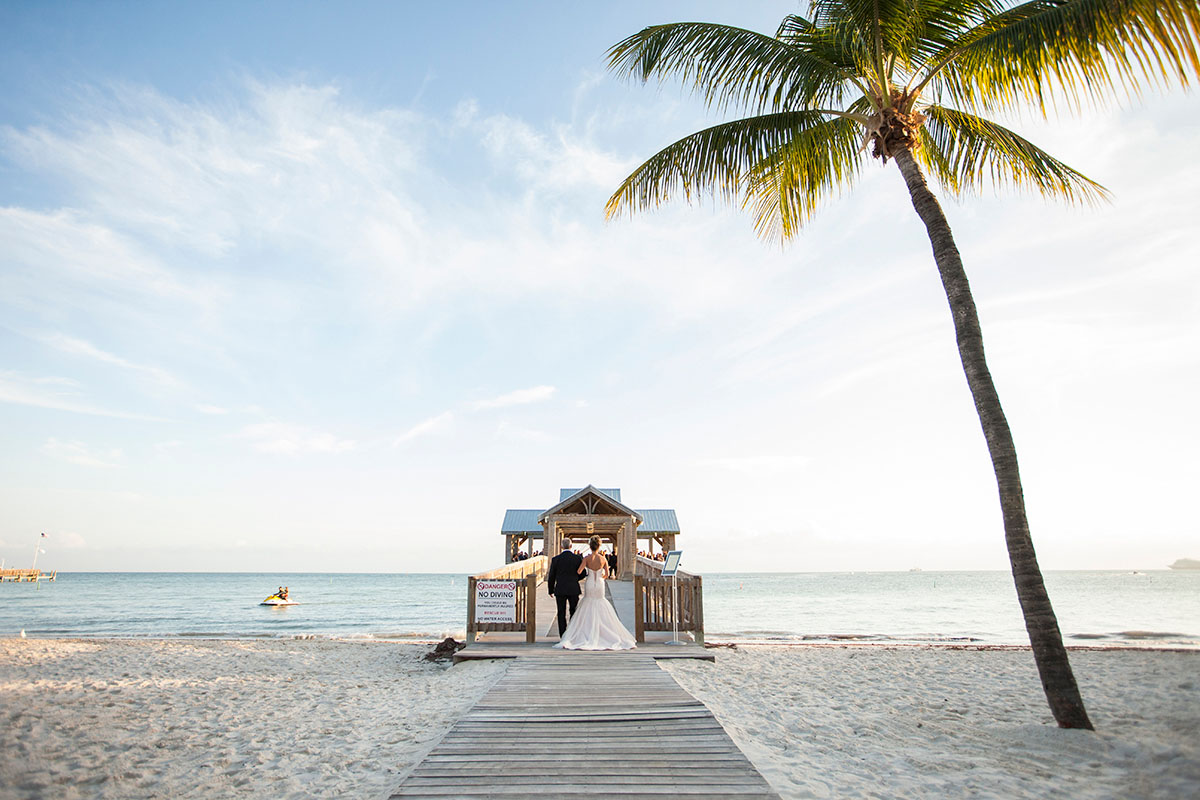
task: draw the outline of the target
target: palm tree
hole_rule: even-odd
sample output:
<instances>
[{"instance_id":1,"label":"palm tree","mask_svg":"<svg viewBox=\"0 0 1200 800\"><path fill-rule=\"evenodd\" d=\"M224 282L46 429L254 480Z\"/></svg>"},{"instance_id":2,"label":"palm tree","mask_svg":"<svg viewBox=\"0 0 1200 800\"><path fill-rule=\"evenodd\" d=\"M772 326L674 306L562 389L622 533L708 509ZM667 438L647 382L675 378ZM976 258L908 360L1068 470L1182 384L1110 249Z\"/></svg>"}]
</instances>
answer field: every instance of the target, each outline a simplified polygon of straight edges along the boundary
<instances>
[{"instance_id":1,"label":"palm tree","mask_svg":"<svg viewBox=\"0 0 1200 800\"><path fill-rule=\"evenodd\" d=\"M696 132L664 148L634 171L608 200L607 216L654 207L677 196L711 195L752 210L759 235L786 241L794 236L822 199L852 185L871 158L894 160L905 181L915 210L926 227L953 318L959 352L997 478L1005 535L1015 584L1042 684L1054 717L1061 727L1091 729L1031 541L1013 438L986 363L979 319L962 262L945 215L925 179L928 173L952 196L974 191L989 181L1088 204L1105 198L1105 189L987 116L1029 105L1045 114L1052 94L1074 109L1086 101L1107 105L1121 89L1136 96L1146 84L1186 83L1200 73L1197 45L1200 13L1196 0L1036 0L1016 5L1010 0L811 0L810 18L787 16L774 37L734 27L699 22L651 26L617 44L608 51L612 71L643 80L676 76L718 110L739 106L751 116Z\"/></svg>"}]
</instances>

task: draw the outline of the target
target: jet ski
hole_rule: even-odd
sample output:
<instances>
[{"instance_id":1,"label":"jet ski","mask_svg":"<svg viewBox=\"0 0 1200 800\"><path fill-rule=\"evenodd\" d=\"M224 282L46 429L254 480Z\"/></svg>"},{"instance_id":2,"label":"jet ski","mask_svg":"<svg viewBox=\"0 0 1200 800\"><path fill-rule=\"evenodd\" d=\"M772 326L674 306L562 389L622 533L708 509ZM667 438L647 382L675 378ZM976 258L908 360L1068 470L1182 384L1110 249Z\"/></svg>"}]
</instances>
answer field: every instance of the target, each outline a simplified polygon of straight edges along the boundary
<instances>
[{"instance_id":1,"label":"jet ski","mask_svg":"<svg viewBox=\"0 0 1200 800\"><path fill-rule=\"evenodd\" d=\"M266 599L259 604L263 606L281 607L298 605L300 603L277 593L266 598Z\"/></svg>"}]
</instances>

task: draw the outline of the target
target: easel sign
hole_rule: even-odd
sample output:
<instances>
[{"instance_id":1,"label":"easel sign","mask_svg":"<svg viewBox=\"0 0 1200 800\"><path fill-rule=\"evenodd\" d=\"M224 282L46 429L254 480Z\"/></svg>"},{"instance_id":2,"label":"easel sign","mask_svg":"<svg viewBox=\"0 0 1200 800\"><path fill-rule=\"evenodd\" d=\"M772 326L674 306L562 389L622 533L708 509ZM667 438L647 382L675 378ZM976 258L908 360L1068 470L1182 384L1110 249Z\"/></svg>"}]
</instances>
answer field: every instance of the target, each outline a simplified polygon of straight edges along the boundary
<instances>
[{"instance_id":1,"label":"easel sign","mask_svg":"<svg viewBox=\"0 0 1200 800\"><path fill-rule=\"evenodd\" d=\"M683 645L686 643L679 640L678 632L679 610L677 575L679 563L682 555L682 550L673 550L668 552L663 564L662 576L672 578L672 620L673 638L665 644L672 645Z\"/></svg>"}]
</instances>

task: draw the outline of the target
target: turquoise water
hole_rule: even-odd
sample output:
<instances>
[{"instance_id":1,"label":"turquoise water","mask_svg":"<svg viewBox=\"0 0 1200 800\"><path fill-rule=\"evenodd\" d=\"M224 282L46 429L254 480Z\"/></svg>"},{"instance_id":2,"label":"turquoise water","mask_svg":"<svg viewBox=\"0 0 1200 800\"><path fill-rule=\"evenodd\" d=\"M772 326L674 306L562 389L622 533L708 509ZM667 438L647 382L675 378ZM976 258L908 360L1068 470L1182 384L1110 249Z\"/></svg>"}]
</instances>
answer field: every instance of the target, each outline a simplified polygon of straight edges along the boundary
<instances>
[{"instance_id":1,"label":"turquoise water","mask_svg":"<svg viewBox=\"0 0 1200 800\"><path fill-rule=\"evenodd\" d=\"M0 584L0 636L65 637L315 637L429 640L464 635L466 576L441 574L64 573L55 584ZM789 642L877 641L882 642L975 642L987 644L1021 644L1027 641L1011 578L1006 572L909 572L897 573L710 574L703 576L706 629L709 640ZM1145 572L1047 572L1046 582L1068 645L1200 647L1200 572L1161 571ZM288 585L299 606L276 609L257 605L279 585Z\"/></svg>"},{"instance_id":2,"label":"turquoise water","mask_svg":"<svg viewBox=\"0 0 1200 800\"><path fill-rule=\"evenodd\" d=\"M1029 643L1010 573L996 572L821 573L740 575L720 574L704 576L705 627L709 639L783 641L873 640L907 642L971 642L1005 644ZM1200 647L1200 571L1103 572L1064 571L1045 573L1045 581L1066 643L1079 645Z\"/></svg>"}]
</instances>

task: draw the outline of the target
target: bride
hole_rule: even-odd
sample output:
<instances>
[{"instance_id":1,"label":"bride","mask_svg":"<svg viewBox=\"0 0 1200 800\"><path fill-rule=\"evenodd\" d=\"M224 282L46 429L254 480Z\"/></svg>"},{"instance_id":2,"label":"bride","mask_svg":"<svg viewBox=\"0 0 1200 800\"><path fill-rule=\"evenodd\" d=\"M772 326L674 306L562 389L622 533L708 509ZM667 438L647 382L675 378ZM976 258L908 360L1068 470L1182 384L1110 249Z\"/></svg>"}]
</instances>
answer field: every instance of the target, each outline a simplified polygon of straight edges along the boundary
<instances>
[{"instance_id":1,"label":"bride","mask_svg":"<svg viewBox=\"0 0 1200 800\"><path fill-rule=\"evenodd\" d=\"M556 647L575 650L623 650L636 648L635 639L621 623L612 605L605 596L605 575L608 569L608 563L604 556L599 554L600 540L598 536L592 536L589 540L590 553L582 562L578 572L588 571L584 584L584 595Z\"/></svg>"}]
</instances>

